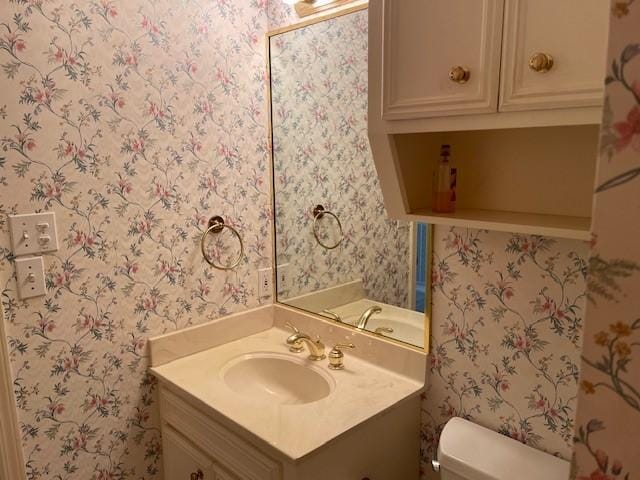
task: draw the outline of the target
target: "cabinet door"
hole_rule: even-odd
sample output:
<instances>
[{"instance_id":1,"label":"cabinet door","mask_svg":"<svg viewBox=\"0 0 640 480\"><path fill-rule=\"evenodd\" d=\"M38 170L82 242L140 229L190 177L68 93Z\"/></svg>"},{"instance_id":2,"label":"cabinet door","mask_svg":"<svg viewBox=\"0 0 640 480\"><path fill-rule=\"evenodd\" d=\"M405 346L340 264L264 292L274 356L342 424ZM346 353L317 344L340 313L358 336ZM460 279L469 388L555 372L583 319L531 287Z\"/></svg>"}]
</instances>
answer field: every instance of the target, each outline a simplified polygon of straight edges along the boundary
<instances>
[{"instance_id":1,"label":"cabinet door","mask_svg":"<svg viewBox=\"0 0 640 480\"><path fill-rule=\"evenodd\" d=\"M230 472L230 471L218 464L213 465L213 469L216 475L216 480L241 480L241 477L238 476Z\"/></svg>"},{"instance_id":2,"label":"cabinet door","mask_svg":"<svg viewBox=\"0 0 640 480\"><path fill-rule=\"evenodd\" d=\"M433 117L460 114L497 112L500 54L502 30L503 0L384 0L383 17L383 118L388 120ZM371 44L379 44L376 38ZM381 54L373 50L372 55Z\"/></svg>"},{"instance_id":3,"label":"cabinet door","mask_svg":"<svg viewBox=\"0 0 640 480\"><path fill-rule=\"evenodd\" d=\"M218 480L215 473L213 461L177 432L167 425L162 428L164 468L166 480L191 480L193 474L197 480Z\"/></svg>"},{"instance_id":4,"label":"cabinet door","mask_svg":"<svg viewBox=\"0 0 640 480\"><path fill-rule=\"evenodd\" d=\"M569 107L597 106L602 104L608 32L609 2L602 0L506 0L501 79L500 111L547 109Z\"/></svg>"}]
</instances>

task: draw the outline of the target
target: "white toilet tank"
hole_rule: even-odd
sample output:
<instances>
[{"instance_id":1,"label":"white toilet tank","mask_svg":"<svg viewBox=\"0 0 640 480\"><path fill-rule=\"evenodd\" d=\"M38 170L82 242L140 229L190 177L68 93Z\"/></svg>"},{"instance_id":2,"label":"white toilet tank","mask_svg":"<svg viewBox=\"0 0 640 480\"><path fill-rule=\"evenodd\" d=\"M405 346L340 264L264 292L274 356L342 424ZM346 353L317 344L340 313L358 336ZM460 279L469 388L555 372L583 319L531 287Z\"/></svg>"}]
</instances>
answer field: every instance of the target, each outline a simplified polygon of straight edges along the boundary
<instances>
[{"instance_id":1,"label":"white toilet tank","mask_svg":"<svg viewBox=\"0 0 640 480\"><path fill-rule=\"evenodd\" d=\"M461 418L452 418L446 425L441 435L438 450L438 458L442 480L568 480L570 469L569 462L524 445L521 443Z\"/></svg>"}]
</instances>

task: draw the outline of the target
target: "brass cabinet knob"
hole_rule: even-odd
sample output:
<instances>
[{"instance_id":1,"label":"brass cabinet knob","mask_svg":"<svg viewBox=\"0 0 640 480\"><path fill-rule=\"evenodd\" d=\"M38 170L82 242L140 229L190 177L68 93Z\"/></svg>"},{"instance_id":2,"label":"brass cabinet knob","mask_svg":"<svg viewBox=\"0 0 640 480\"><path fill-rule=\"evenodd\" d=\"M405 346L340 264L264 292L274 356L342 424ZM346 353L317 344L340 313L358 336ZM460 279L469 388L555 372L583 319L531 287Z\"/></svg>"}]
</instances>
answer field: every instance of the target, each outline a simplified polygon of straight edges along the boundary
<instances>
[{"instance_id":1,"label":"brass cabinet knob","mask_svg":"<svg viewBox=\"0 0 640 480\"><path fill-rule=\"evenodd\" d=\"M549 54L539 52L535 53L530 57L529 64L530 69L536 72L541 73L545 73L551 70L554 64L554 58Z\"/></svg>"},{"instance_id":2,"label":"brass cabinet knob","mask_svg":"<svg viewBox=\"0 0 640 480\"><path fill-rule=\"evenodd\" d=\"M463 84L467 82L470 78L470 72L467 68L460 66L455 66L450 69L449 76L452 81L459 84Z\"/></svg>"},{"instance_id":3,"label":"brass cabinet knob","mask_svg":"<svg viewBox=\"0 0 640 480\"><path fill-rule=\"evenodd\" d=\"M201 469L198 469L197 472L191 473L190 478L190 480L204 480L204 474Z\"/></svg>"}]
</instances>

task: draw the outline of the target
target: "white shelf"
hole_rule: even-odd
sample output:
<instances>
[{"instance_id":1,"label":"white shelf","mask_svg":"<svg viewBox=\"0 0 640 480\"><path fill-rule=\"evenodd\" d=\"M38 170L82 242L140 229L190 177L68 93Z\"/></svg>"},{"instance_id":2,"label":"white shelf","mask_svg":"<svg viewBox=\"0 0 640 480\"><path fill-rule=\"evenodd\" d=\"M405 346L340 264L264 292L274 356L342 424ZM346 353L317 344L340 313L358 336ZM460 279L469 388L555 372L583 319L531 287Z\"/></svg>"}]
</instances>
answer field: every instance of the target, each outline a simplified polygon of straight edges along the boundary
<instances>
[{"instance_id":1,"label":"white shelf","mask_svg":"<svg viewBox=\"0 0 640 480\"><path fill-rule=\"evenodd\" d=\"M410 213L405 217L409 220L439 225L447 225L460 227L528 234L583 240L590 240L591 219L584 217L576 217L500 211L492 210L477 210L473 209L459 210L451 214L436 213L429 209L421 209Z\"/></svg>"}]
</instances>

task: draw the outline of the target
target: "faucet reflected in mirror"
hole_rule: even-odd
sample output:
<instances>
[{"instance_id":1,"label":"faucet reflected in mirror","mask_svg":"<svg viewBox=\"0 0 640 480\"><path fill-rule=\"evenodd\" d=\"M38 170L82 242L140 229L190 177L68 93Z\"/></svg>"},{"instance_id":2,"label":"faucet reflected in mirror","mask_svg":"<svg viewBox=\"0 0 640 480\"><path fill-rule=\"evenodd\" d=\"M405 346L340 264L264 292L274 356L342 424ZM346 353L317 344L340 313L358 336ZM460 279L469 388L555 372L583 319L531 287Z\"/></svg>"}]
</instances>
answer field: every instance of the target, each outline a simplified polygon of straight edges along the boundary
<instances>
[{"instance_id":1,"label":"faucet reflected in mirror","mask_svg":"<svg viewBox=\"0 0 640 480\"><path fill-rule=\"evenodd\" d=\"M371 316L382 312L382 308L380 306L374 305L365 310L360 317L357 324L357 328L365 330Z\"/></svg>"},{"instance_id":2,"label":"faucet reflected in mirror","mask_svg":"<svg viewBox=\"0 0 640 480\"><path fill-rule=\"evenodd\" d=\"M430 227L388 219L367 136L368 28L368 11L362 6L318 23L294 27L269 35L269 57L271 100L272 155L276 260L276 292L278 301L320 315L326 319L423 348L430 304L428 296ZM308 340L300 340L295 346L314 348Z\"/></svg>"}]
</instances>

